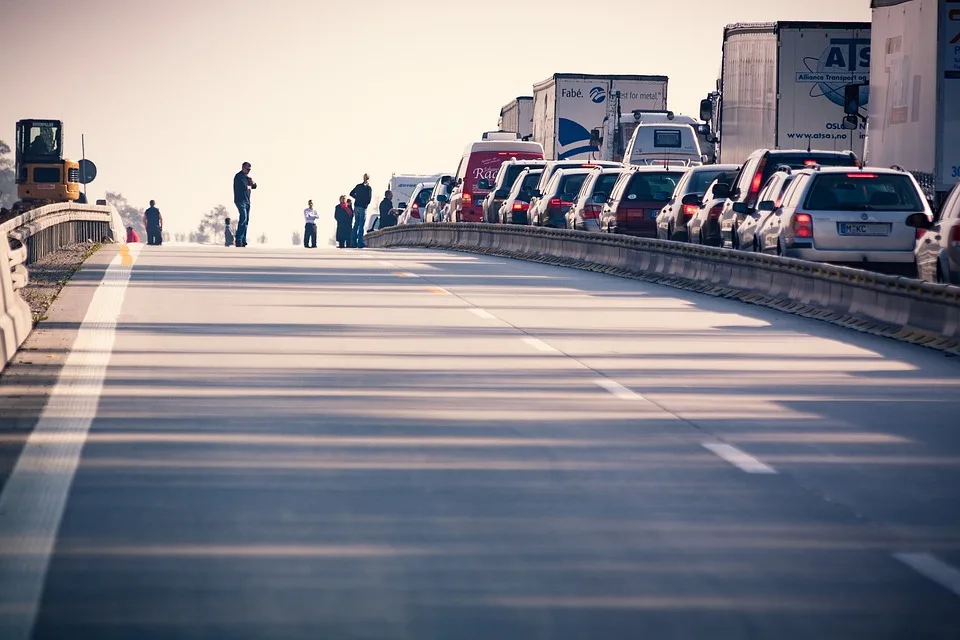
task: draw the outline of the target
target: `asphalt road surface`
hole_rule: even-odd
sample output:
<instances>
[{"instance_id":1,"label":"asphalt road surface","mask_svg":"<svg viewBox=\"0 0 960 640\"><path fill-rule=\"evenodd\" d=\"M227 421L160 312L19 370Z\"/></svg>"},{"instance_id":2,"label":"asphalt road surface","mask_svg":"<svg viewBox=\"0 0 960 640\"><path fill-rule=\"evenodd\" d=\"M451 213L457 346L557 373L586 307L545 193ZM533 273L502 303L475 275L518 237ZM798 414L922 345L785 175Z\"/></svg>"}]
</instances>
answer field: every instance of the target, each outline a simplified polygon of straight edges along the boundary
<instances>
[{"instance_id":1,"label":"asphalt road surface","mask_svg":"<svg viewBox=\"0 0 960 640\"><path fill-rule=\"evenodd\" d=\"M939 353L752 306L618 278L497 258L426 251L258 249L139 247L84 271L64 292L88 290L84 319L51 316L47 330L76 333L73 343L34 352L66 363L45 385L51 396L34 430L1 436L20 453L0 496L0 638L525 639L960 638L960 363ZM17 401L11 388L0 385L0 405Z\"/></svg>"}]
</instances>

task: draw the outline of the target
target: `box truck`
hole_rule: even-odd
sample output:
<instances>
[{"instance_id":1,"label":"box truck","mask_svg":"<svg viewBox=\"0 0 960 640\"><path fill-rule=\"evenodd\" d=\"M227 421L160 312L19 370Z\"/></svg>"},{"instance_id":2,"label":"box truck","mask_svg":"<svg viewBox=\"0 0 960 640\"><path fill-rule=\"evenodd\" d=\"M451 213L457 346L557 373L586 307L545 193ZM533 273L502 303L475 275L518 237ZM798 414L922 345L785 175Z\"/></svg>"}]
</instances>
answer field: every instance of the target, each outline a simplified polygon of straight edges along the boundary
<instances>
[{"instance_id":1,"label":"box truck","mask_svg":"<svg viewBox=\"0 0 960 640\"><path fill-rule=\"evenodd\" d=\"M927 194L939 204L960 176L960 0L872 0L872 41L875 45L871 65L868 134L864 161L875 166L899 165L914 174Z\"/></svg>"},{"instance_id":2,"label":"box truck","mask_svg":"<svg viewBox=\"0 0 960 640\"><path fill-rule=\"evenodd\" d=\"M866 133L864 124L851 131L845 128L845 95L848 85L857 85L860 107L868 105L871 39L870 22L774 22L733 24L724 28L721 73L718 90L701 103L701 117L710 116L714 119L712 130L719 132L718 163L741 163L756 149L808 149L852 151L862 158Z\"/></svg>"},{"instance_id":3,"label":"box truck","mask_svg":"<svg viewBox=\"0 0 960 640\"><path fill-rule=\"evenodd\" d=\"M637 109L666 110L668 77L658 75L594 75L557 73L533 87L533 140L541 143L547 160L595 159L600 150L596 140L591 140L591 130L602 128L607 112L607 102L609 97L619 91L621 107L625 114Z\"/></svg>"},{"instance_id":4,"label":"box truck","mask_svg":"<svg viewBox=\"0 0 960 640\"><path fill-rule=\"evenodd\" d=\"M533 132L533 96L526 96L516 98L502 107L500 114L499 129L503 131L508 131L517 132L521 140L530 140Z\"/></svg>"}]
</instances>

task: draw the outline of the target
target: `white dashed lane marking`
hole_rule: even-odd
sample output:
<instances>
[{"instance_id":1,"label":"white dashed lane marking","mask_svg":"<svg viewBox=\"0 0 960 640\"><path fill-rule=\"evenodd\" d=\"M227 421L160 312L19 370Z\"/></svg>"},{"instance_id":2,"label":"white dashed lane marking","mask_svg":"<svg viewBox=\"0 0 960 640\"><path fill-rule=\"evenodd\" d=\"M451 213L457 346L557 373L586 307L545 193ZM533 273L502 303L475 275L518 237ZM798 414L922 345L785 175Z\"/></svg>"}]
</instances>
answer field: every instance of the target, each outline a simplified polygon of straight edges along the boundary
<instances>
[{"instance_id":1,"label":"white dashed lane marking","mask_svg":"<svg viewBox=\"0 0 960 640\"><path fill-rule=\"evenodd\" d=\"M702 443L703 447L709 450L724 460L748 473L757 474L777 474L776 470L754 457L731 445L720 443L710 442Z\"/></svg>"},{"instance_id":2,"label":"white dashed lane marking","mask_svg":"<svg viewBox=\"0 0 960 640\"><path fill-rule=\"evenodd\" d=\"M614 381L606 378L600 378L595 380L595 383L609 392L616 397L623 400L633 400L642 399L642 396Z\"/></svg>"},{"instance_id":3,"label":"white dashed lane marking","mask_svg":"<svg viewBox=\"0 0 960 640\"><path fill-rule=\"evenodd\" d=\"M956 595L960 597L960 571L930 554L926 553L897 553L892 556L904 564L910 567L920 574L947 589Z\"/></svg>"},{"instance_id":4,"label":"white dashed lane marking","mask_svg":"<svg viewBox=\"0 0 960 640\"><path fill-rule=\"evenodd\" d=\"M470 308L469 311L475 315L481 318L486 319L496 319L496 317L488 312L482 309L476 308Z\"/></svg>"},{"instance_id":5,"label":"white dashed lane marking","mask_svg":"<svg viewBox=\"0 0 960 640\"><path fill-rule=\"evenodd\" d=\"M536 338L530 337L525 337L520 339L528 345L541 352L558 353L557 349Z\"/></svg>"}]
</instances>

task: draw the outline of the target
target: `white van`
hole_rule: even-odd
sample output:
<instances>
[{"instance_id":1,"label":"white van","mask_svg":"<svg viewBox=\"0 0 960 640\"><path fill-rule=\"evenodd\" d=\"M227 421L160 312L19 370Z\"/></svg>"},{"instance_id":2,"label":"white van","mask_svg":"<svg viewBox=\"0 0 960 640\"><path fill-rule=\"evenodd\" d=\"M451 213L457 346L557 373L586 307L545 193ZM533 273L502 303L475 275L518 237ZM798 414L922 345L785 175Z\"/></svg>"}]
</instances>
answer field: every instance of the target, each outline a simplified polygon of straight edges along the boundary
<instances>
[{"instance_id":1,"label":"white van","mask_svg":"<svg viewBox=\"0 0 960 640\"><path fill-rule=\"evenodd\" d=\"M636 127L624 151L624 164L640 166L657 164L689 166L702 166L707 159L702 152L696 130L690 124L675 122L657 122L655 123L641 123Z\"/></svg>"}]
</instances>

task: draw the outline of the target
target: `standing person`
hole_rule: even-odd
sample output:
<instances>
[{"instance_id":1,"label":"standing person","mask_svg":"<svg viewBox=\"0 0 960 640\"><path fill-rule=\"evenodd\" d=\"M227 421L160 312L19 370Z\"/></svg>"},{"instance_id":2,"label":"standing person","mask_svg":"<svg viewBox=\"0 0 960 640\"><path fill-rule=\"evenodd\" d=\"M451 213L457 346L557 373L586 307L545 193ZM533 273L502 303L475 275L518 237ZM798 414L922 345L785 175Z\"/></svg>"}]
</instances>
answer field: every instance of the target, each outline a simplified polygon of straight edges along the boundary
<instances>
[{"instance_id":1,"label":"standing person","mask_svg":"<svg viewBox=\"0 0 960 640\"><path fill-rule=\"evenodd\" d=\"M239 213L239 217L235 241L237 247L247 247L247 230L249 222L251 198L251 190L257 188L257 184L248 176L252 167L249 162L244 162L239 172L235 175L233 183L234 197L234 201Z\"/></svg>"},{"instance_id":2,"label":"standing person","mask_svg":"<svg viewBox=\"0 0 960 640\"><path fill-rule=\"evenodd\" d=\"M225 225L224 231L225 239L225 246L228 247L232 246L234 243L234 236L231 225L231 220L228 216L224 221Z\"/></svg>"},{"instance_id":3,"label":"standing person","mask_svg":"<svg viewBox=\"0 0 960 640\"><path fill-rule=\"evenodd\" d=\"M316 222L318 218L318 213L314 210L312 200L308 200L308 205L304 212L305 224L303 242L305 248L317 248L317 227Z\"/></svg>"},{"instance_id":4,"label":"standing person","mask_svg":"<svg viewBox=\"0 0 960 640\"><path fill-rule=\"evenodd\" d=\"M383 200L379 203L380 230L391 226L395 226L397 222L396 216L393 212L392 192L388 189L385 193Z\"/></svg>"},{"instance_id":5,"label":"standing person","mask_svg":"<svg viewBox=\"0 0 960 640\"><path fill-rule=\"evenodd\" d=\"M147 239L148 245L158 246L162 244L162 234L163 220L159 210L156 208L154 200L150 200L149 207L144 214L144 225L146 229Z\"/></svg>"},{"instance_id":6,"label":"standing person","mask_svg":"<svg viewBox=\"0 0 960 640\"><path fill-rule=\"evenodd\" d=\"M341 195L339 199L339 203L335 208L335 219L337 224L336 237L338 248L346 248L350 243L352 215L350 211L346 196Z\"/></svg>"},{"instance_id":7,"label":"standing person","mask_svg":"<svg viewBox=\"0 0 960 640\"><path fill-rule=\"evenodd\" d=\"M353 235L352 240L353 245L360 249L364 247L363 239L365 228L366 211L372 200L372 189L369 183L370 178L368 174L364 174L362 183L357 184L350 193L355 202Z\"/></svg>"}]
</instances>

